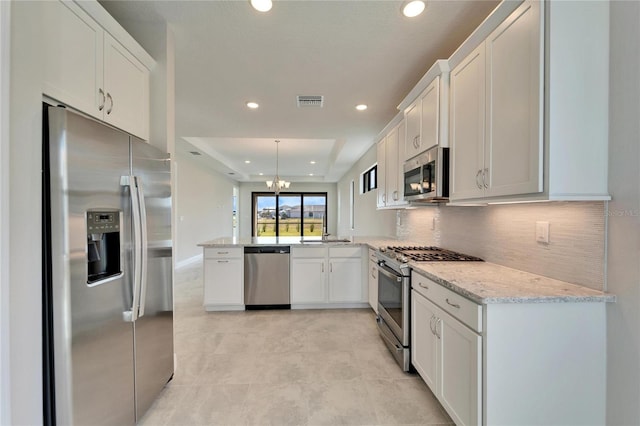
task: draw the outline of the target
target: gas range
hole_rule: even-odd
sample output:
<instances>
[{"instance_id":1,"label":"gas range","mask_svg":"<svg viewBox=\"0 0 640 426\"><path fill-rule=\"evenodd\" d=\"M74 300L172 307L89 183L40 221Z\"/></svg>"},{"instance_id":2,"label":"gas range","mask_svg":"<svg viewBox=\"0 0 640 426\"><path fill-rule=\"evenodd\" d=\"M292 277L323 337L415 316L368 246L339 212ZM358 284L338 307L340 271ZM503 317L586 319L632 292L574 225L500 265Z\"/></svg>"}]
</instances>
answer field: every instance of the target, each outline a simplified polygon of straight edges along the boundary
<instances>
[{"instance_id":1,"label":"gas range","mask_svg":"<svg viewBox=\"0 0 640 426\"><path fill-rule=\"evenodd\" d=\"M484 261L477 257L464 254L433 246L387 246L385 247L380 247L376 254L378 258L386 263L392 263L399 268L411 262L453 261Z\"/></svg>"}]
</instances>

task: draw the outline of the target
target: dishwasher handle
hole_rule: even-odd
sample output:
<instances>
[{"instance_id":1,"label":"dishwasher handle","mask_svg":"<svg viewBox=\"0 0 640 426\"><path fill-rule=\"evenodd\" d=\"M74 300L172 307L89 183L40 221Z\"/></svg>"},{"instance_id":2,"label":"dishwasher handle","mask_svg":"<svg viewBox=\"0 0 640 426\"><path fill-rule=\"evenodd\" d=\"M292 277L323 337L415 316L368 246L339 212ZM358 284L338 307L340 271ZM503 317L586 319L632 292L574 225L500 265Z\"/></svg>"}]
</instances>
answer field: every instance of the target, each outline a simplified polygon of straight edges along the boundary
<instances>
[{"instance_id":1,"label":"dishwasher handle","mask_svg":"<svg viewBox=\"0 0 640 426\"><path fill-rule=\"evenodd\" d=\"M244 254L290 254L290 246L244 246Z\"/></svg>"}]
</instances>

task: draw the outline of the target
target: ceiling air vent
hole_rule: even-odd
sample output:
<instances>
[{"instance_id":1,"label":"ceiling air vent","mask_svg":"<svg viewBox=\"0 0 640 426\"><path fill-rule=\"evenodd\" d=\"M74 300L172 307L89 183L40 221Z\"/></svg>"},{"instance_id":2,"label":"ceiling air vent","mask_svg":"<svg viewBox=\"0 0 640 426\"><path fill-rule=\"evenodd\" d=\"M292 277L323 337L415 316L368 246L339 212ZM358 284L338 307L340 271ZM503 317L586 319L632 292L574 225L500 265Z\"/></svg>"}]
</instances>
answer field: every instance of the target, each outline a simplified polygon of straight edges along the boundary
<instances>
[{"instance_id":1,"label":"ceiling air vent","mask_svg":"<svg viewBox=\"0 0 640 426\"><path fill-rule=\"evenodd\" d=\"M323 96L309 96L297 95L297 106L300 108L304 107L308 107L323 108Z\"/></svg>"},{"instance_id":2,"label":"ceiling air vent","mask_svg":"<svg viewBox=\"0 0 640 426\"><path fill-rule=\"evenodd\" d=\"M200 152L196 151L190 151L191 154L195 156L200 156L201 154Z\"/></svg>"}]
</instances>

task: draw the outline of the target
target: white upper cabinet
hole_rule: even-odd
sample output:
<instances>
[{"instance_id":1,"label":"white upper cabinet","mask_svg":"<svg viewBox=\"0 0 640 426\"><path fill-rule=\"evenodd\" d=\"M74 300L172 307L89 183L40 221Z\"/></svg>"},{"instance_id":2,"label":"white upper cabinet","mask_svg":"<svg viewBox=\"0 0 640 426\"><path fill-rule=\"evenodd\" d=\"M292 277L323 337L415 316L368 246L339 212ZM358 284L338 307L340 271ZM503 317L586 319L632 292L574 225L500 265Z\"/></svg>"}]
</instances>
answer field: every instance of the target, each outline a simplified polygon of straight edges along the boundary
<instances>
[{"instance_id":1,"label":"white upper cabinet","mask_svg":"<svg viewBox=\"0 0 640 426\"><path fill-rule=\"evenodd\" d=\"M449 69L447 60L438 60L428 71L405 98L397 108L404 111L405 121L404 156L400 157L401 163L422 153L433 146L440 145L444 147L448 147L448 121Z\"/></svg>"},{"instance_id":2,"label":"white upper cabinet","mask_svg":"<svg viewBox=\"0 0 640 426\"><path fill-rule=\"evenodd\" d=\"M541 35L541 18L539 1L526 2L510 16L482 43L451 71L451 136L452 164L451 201L457 200L504 196L542 192L542 137L541 90L542 86Z\"/></svg>"},{"instance_id":3,"label":"white upper cabinet","mask_svg":"<svg viewBox=\"0 0 640 426\"><path fill-rule=\"evenodd\" d=\"M104 62L105 112L104 120L118 128L124 129L135 135L148 139L149 127L149 71L130 53L119 43L105 32L104 53Z\"/></svg>"},{"instance_id":4,"label":"white upper cabinet","mask_svg":"<svg viewBox=\"0 0 640 426\"><path fill-rule=\"evenodd\" d=\"M404 149L405 122L403 119L397 124L377 144L377 183L378 187L377 208L396 208L404 206L407 204L404 200L404 182L402 164L403 166ZM390 123L393 124L395 120ZM395 118L401 117L400 115Z\"/></svg>"},{"instance_id":5,"label":"white upper cabinet","mask_svg":"<svg viewBox=\"0 0 640 426\"><path fill-rule=\"evenodd\" d=\"M484 168L485 102L485 51L483 43L451 71L450 150L452 168L450 174L450 200L481 197L484 193L484 184L482 180L482 173Z\"/></svg>"},{"instance_id":6,"label":"white upper cabinet","mask_svg":"<svg viewBox=\"0 0 640 426\"><path fill-rule=\"evenodd\" d=\"M45 58L43 93L56 100L141 138L149 140L149 69L106 31L88 14L74 2L47 1L43 3L43 34Z\"/></svg>"},{"instance_id":7,"label":"white upper cabinet","mask_svg":"<svg viewBox=\"0 0 640 426\"><path fill-rule=\"evenodd\" d=\"M528 0L521 3L503 2L450 58L451 74L450 142L452 163L450 200L455 203L498 202L548 200L610 200L607 187L608 101L608 2L544 2Z\"/></svg>"}]
</instances>

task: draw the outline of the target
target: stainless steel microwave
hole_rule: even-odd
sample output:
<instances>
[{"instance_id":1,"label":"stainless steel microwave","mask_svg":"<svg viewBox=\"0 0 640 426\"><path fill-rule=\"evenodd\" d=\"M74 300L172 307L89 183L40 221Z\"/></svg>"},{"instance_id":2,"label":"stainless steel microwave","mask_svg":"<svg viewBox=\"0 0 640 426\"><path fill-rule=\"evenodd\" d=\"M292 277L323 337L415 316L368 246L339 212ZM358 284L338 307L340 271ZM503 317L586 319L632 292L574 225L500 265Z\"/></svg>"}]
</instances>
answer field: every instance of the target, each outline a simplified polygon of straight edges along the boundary
<instances>
[{"instance_id":1,"label":"stainless steel microwave","mask_svg":"<svg viewBox=\"0 0 640 426\"><path fill-rule=\"evenodd\" d=\"M404 199L407 201L417 201L436 202L447 201L449 194L449 148L444 148L436 146L409 160L404 165Z\"/></svg>"}]
</instances>

